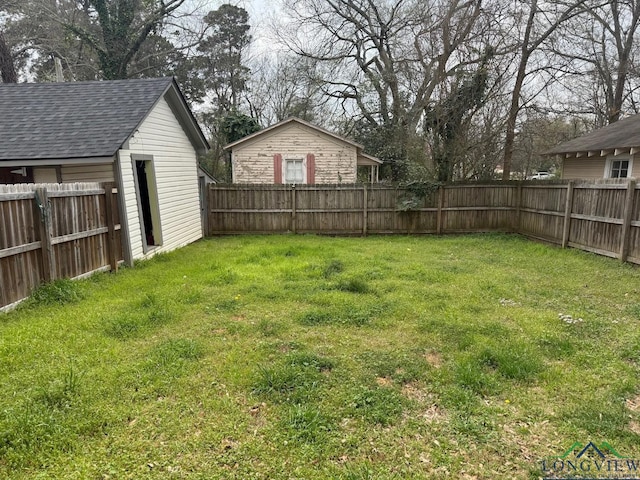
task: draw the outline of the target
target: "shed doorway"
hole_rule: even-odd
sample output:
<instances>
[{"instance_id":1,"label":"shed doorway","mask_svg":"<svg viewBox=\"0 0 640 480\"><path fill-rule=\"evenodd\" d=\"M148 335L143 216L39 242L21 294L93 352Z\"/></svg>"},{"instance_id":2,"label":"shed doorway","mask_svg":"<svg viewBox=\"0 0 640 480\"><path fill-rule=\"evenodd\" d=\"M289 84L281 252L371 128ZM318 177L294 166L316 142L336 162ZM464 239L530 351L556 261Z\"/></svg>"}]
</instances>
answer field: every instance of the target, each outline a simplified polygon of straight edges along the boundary
<instances>
[{"instance_id":1,"label":"shed doorway","mask_svg":"<svg viewBox=\"0 0 640 480\"><path fill-rule=\"evenodd\" d=\"M136 191L137 195L143 242L143 248L145 252L153 248L162 244L160 232L159 212L158 205L156 185L152 159L145 159L133 158L135 169Z\"/></svg>"}]
</instances>

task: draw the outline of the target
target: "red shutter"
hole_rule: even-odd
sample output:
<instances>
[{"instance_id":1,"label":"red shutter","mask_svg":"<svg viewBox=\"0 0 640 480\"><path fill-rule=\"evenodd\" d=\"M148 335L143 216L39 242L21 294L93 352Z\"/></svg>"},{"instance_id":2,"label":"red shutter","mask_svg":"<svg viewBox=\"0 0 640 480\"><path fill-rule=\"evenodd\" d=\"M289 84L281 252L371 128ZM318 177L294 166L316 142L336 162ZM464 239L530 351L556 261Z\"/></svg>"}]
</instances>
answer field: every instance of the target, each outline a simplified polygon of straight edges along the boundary
<instances>
[{"instance_id":1,"label":"red shutter","mask_svg":"<svg viewBox=\"0 0 640 480\"><path fill-rule=\"evenodd\" d=\"M280 154L274 154L273 158L274 170L274 183L277 184L282 184L282 155Z\"/></svg>"},{"instance_id":2,"label":"red shutter","mask_svg":"<svg viewBox=\"0 0 640 480\"><path fill-rule=\"evenodd\" d=\"M307 166L306 164L307 172L307 184L315 184L315 155L311 153L310 153L308 154L307 155Z\"/></svg>"}]
</instances>

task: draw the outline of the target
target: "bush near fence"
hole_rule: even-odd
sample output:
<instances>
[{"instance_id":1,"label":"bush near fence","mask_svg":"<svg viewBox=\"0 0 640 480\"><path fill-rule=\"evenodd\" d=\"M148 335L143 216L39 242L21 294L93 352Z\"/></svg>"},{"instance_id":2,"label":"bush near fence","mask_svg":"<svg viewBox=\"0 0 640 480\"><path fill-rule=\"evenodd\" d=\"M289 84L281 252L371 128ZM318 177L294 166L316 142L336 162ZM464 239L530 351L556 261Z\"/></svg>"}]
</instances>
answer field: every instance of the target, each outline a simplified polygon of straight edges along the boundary
<instances>
[{"instance_id":1,"label":"bush near fence","mask_svg":"<svg viewBox=\"0 0 640 480\"><path fill-rule=\"evenodd\" d=\"M209 235L233 234L306 233L338 235L397 234L439 234L501 231L518 233L528 237L592 252L640 264L640 190L635 180L590 182L568 181L541 181L477 183L445 185L415 202L416 207L405 211L400 207L412 193L410 189L385 185L208 185L205 232Z\"/></svg>"},{"instance_id":2,"label":"bush near fence","mask_svg":"<svg viewBox=\"0 0 640 480\"><path fill-rule=\"evenodd\" d=\"M76 184L0 185L0 310L25 298L40 284L62 278L74 278L103 269L115 270L122 259L122 252L117 194L113 184L77 183Z\"/></svg>"}]
</instances>

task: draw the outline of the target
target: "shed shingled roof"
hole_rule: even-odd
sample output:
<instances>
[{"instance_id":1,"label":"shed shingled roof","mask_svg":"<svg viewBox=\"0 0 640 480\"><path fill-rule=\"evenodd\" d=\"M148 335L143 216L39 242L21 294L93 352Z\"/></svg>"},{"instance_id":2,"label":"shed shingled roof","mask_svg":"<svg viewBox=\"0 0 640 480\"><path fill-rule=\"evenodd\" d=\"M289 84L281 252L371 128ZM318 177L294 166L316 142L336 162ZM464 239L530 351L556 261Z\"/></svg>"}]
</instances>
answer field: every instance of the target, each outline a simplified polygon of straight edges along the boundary
<instances>
[{"instance_id":1,"label":"shed shingled roof","mask_svg":"<svg viewBox=\"0 0 640 480\"><path fill-rule=\"evenodd\" d=\"M640 147L640 115L634 115L611 124L561 144L546 152L547 155L609 150L618 149L627 149L635 147Z\"/></svg>"},{"instance_id":2,"label":"shed shingled roof","mask_svg":"<svg viewBox=\"0 0 640 480\"><path fill-rule=\"evenodd\" d=\"M0 84L0 160L22 160L112 157L133 133L163 95L175 84L173 78L160 78L60 83L34 83ZM181 114L181 123L193 115ZM203 136L196 123L194 128ZM191 131L192 139L199 136Z\"/></svg>"}]
</instances>

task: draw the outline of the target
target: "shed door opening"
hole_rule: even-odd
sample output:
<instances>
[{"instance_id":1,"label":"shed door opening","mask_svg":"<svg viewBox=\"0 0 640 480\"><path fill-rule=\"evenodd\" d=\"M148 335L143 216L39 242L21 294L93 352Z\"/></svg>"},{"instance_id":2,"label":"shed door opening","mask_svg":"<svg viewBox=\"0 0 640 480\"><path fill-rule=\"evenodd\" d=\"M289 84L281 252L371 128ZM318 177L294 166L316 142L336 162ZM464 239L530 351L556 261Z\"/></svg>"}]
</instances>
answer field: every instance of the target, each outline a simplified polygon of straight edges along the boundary
<instances>
[{"instance_id":1,"label":"shed door opening","mask_svg":"<svg viewBox=\"0 0 640 480\"><path fill-rule=\"evenodd\" d=\"M154 234L154 226L152 208L156 207L154 198L150 195L150 186L153 177L151 173L151 161L145 161L135 160L137 187L142 217L141 221L143 232L147 247L159 245L158 240Z\"/></svg>"}]
</instances>

